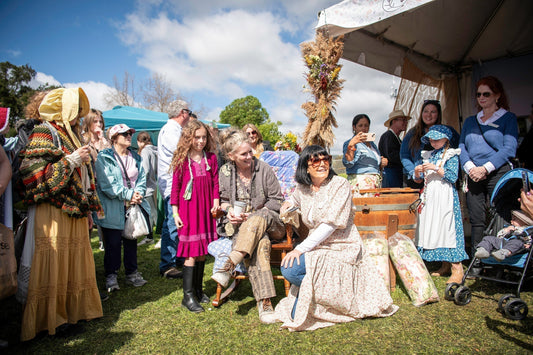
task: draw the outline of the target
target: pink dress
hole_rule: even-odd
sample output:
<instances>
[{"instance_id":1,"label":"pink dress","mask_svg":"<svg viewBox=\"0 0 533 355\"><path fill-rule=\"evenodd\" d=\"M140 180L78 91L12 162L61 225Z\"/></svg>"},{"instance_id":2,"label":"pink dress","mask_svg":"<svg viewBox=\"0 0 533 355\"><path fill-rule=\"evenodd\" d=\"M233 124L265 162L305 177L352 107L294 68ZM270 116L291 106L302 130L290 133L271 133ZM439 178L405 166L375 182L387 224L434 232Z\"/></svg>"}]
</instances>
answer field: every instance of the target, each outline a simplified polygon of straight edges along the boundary
<instances>
[{"instance_id":1,"label":"pink dress","mask_svg":"<svg viewBox=\"0 0 533 355\"><path fill-rule=\"evenodd\" d=\"M178 212L184 225L178 232L179 241L176 253L177 257L194 257L206 255L208 253L207 248L208 244L217 239L216 226L216 220L211 216L210 209L212 208L214 199L219 199L219 188L217 159L215 154L206 152L207 164L204 158L198 163L191 159L186 159L183 164L181 169L176 169L173 174L170 204L178 206ZM184 196L191 172L193 176L193 181L192 194L190 200L184 200Z\"/></svg>"}]
</instances>

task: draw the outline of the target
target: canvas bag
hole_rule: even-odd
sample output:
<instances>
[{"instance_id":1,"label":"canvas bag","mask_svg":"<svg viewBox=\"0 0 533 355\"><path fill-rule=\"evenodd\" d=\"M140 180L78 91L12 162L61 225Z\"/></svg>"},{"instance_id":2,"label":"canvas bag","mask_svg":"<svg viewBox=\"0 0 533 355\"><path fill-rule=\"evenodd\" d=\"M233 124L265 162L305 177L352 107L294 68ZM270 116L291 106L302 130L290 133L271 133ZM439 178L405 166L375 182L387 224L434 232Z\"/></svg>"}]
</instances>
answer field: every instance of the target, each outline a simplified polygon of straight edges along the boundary
<instances>
[{"instance_id":1,"label":"canvas bag","mask_svg":"<svg viewBox=\"0 0 533 355\"><path fill-rule=\"evenodd\" d=\"M0 300L15 294L17 289L17 264L15 256L14 240L13 233L11 230L2 224L0 224Z\"/></svg>"}]
</instances>

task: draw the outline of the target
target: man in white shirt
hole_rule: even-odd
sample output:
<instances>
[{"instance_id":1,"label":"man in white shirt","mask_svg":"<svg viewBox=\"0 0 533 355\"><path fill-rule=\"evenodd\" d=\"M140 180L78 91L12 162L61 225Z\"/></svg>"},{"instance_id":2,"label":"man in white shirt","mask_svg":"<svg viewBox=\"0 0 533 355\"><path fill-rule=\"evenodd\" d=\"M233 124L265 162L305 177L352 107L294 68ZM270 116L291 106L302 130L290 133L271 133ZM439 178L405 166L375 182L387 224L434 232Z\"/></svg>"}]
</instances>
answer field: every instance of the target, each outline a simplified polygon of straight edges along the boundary
<instances>
[{"instance_id":1,"label":"man in white shirt","mask_svg":"<svg viewBox=\"0 0 533 355\"><path fill-rule=\"evenodd\" d=\"M172 175L169 171L169 167L180 137L182 127L188 123L191 113L186 102L182 100L175 100L170 106L168 111L169 119L167 123L163 126L158 136L158 184L160 192L164 199L164 207L165 219L163 223L161 235L161 259L159 267L161 275L167 278L178 278L182 277L181 272L177 269L176 254L178 240L177 235L177 230L172 213L172 209L170 205L170 198L172 182ZM179 266L183 266L183 260L178 261Z\"/></svg>"}]
</instances>

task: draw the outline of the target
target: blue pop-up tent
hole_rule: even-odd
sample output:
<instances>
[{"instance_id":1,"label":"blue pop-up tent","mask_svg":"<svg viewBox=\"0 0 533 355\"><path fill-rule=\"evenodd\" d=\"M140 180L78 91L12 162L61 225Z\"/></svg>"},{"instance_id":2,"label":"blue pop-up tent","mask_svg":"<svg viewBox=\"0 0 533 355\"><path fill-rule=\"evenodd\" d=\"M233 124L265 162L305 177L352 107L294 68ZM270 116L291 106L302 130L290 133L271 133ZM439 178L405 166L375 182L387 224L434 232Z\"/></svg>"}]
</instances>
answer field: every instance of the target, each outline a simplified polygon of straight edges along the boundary
<instances>
[{"instance_id":1,"label":"blue pop-up tent","mask_svg":"<svg viewBox=\"0 0 533 355\"><path fill-rule=\"evenodd\" d=\"M115 106L113 109L103 112L106 130L114 125L123 123L134 129L138 132L143 131L148 131L152 138L152 142L157 146L157 136L159 131L168 120L168 114L130 106ZM216 124L219 129L227 128L231 125L212 121L202 120L201 121L208 125ZM136 140L132 140L133 145L136 145Z\"/></svg>"}]
</instances>

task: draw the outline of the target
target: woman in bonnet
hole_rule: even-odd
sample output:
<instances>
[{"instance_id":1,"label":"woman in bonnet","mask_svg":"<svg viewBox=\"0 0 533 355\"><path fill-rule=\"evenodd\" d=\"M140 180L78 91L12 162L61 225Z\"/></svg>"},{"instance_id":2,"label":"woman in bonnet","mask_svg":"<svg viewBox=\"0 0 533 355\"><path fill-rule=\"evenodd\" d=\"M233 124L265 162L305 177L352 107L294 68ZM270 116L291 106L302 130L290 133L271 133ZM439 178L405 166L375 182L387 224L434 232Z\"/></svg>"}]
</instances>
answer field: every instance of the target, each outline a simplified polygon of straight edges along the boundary
<instances>
[{"instance_id":1,"label":"woman in bonnet","mask_svg":"<svg viewBox=\"0 0 533 355\"><path fill-rule=\"evenodd\" d=\"M24 200L28 206L28 223L22 259L30 260L30 269L22 270L28 274L27 285L20 285L28 289L22 322L21 341L33 339L37 333L47 330L50 335L79 328L74 326L78 321L102 317L103 313L96 281L93 256L88 231L92 224L91 211L101 211L101 206L95 191L93 172L91 168L89 147L80 145L78 129L80 117L87 115L90 107L87 97L81 88L60 88L52 91L45 96L39 108L42 123L34 128L25 150L21 152L22 160L20 169L26 190Z\"/></svg>"}]
</instances>

